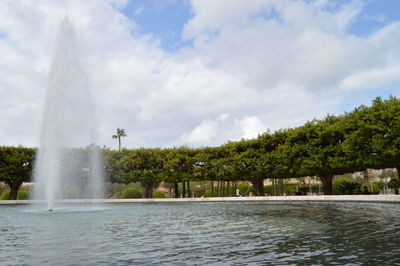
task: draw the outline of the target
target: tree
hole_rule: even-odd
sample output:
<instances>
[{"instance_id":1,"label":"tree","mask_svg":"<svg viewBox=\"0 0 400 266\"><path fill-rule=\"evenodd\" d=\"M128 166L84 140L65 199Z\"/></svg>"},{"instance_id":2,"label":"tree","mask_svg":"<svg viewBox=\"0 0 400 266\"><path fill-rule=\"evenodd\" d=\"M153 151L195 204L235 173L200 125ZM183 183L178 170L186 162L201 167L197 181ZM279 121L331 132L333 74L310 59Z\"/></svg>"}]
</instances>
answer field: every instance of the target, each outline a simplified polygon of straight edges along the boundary
<instances>
[{"instance_id":1,"label":"tree","mask_svg":"<svg viewBox=\"0 0 400 266\"><path fill-rule=\"evenodd\" d=\"M121 150L121 137L123 137L127 136L125 130L123 129L117 128L117 130L116 134L111 137L114 139L118 139L119 145L119 150Z\"/></svg>"},{"instance_id":2,"label":"tree","mask_svg":"<svg viewBox=\"0 0 400 266\"><path fill-rule=\"evenodd\" d=\"M353 171L364 171L368 168L382 169L383 168L395 168L400 172L400 118L398 114L400 113L400 101L395 96L383 101L379 96L373 102L371 107L361 106L345 116L346 126L343 130L345 137L345 145L347 160L353 162Z\"/></svg>"},{"instance_id":3,"label":"tree","mask_svg":"<svg viewBox=\"0 0 400 266\"><path fill-rule=\"evenodd\" d=\"M372 167L377 168L390 168L395 167L399 173L400 171L400 119L399 115L400 111L400 100L394 97L391 97L384 101L379 97L374 100L372 106L368 109L366 122L367 128L372 135L367 143L370 147L370 152L369 156L372 162Z\"/></svg>"},{"instance_id":4,"label":"tree","mask_svg":"<svg viewBox=\"0 0 400 266\"><path fill-rule=\"evenodd\" d=\"M35 150L31 148L17 147L0 147L0 181L4 181L10 188L10 200L17 200L18 191L23 182L27 182L31 181L32 176L33 162L35 154Z\"/></svg>"},{"instance_id":5,"label":"tree","mask_svg":"<svg viewBox=\"0 0 400 266\"><path fill-rule=\"evenodd\" d=\"M263 155L265 155L261 148L259 139L254 139L252 140L243 140L237 143L232 146L232 159L230 165L233 175L229 178L233 178L236 180L244 180L249 181L253 184L254 192L255 196L264 196L264 180L266 177L266 164L268 161L264 159Z\"/></svg>"},{"instance_id":6,"label":"tree","mask_svg":"<svg viewBox=\"0 0 400 266\"><path fill-rule=\"evenodd\" d=\"M325 195L330 195L333 193L332 186L332 180L334 175L347 173L352 171L353 166L351 161L347 160L343 143L344 137L342 122L343 118L328 115L323 121L315 120L311 121L300 127L288 131L288 136L285 145L285 149L288 159L285 164L289 166L290 172L292 177L309 176L318 176L322 183Z\"/></svg>"},{"instance_id":7,"label":"tree","mask_svg":"<svg viewBox=\"0 0 400 266\"><path fill-rule=\"evenodd\" d=\"M136 150L132 150L127 153L121 158L119 162L119 166L123 174L121 176L124 183L139 181L145 190L145 198L152 198L153 193L153 189L157 187L160 183L162 175L164 168L165 159L164 152L160 149L149 149L141 148Z\"/></svg>"},{"instance_id":8,"label":"tree","mask_svg":"<svg viewBox=\"0 0 400 266\"><path fill-rule=\"evenodd\" d=\"M186 184L190 181L196 178L194 175L194 162L195 164L194 150L187 147L182 147L178 148L169 149L166 153L166 161L164 166L163 177L164 181L174 183L175 198L179 197L178 184L181 181L183 185L182 188L183 189L182 194L184 198L186 195Z\"/></svg>"}]
</instances>

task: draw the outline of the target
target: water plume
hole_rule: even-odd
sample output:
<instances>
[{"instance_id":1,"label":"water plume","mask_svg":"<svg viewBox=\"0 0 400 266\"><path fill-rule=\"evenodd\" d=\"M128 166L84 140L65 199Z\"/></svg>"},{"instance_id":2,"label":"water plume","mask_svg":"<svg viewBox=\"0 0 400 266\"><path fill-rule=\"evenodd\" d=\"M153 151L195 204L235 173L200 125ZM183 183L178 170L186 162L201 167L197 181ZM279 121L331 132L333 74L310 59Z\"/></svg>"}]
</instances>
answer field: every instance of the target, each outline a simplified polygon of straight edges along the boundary
<instances>
[{"instance_id":1,"label":"water plume","mask_svg":"<svg viewBox=\"0 0 400 266\"><path fill-rule=\"evenodd\" d=\"M60 24L57 36L56 47L49 75L47 92L41 130L40 144L34 174L34 199L40 200L45 199L49 210L53 209L56 201L62 199L94 199L103 197L102 166L100 156L101 150L95 145L96 133L96 120L94 116L94 108L88 84L88 79L80 60L79 50L77 45L76 36L73 26L69 19L65 17Z\"/></svg>"}]
</instances>

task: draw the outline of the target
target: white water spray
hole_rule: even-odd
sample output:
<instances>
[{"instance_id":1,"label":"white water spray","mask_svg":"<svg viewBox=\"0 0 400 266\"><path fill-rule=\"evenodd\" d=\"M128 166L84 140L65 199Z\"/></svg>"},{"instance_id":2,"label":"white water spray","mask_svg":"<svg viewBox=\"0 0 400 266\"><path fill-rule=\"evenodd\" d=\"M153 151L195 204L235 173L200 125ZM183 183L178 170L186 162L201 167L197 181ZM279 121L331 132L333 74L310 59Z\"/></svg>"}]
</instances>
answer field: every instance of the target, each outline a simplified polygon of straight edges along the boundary
<instances>
[{"instance_id":1,"label":"white water spray","mask_svg":"<svg viewBox=\"0 0 400 266\"><path fill-rule=\"evenodd\" d=\"M34 199L42 200L46 199L49 211L54 208L54 203L60 199L94 199L103 197L103 179L99 148L94 145L96 136L96 124L93 116L94 112L86 75L79 61L79 56L75 33L72 25L68 18L64 18L60 25L57 37L57 44L49 75L49 80L44 112L39 150L34 175L35 184L34 189Z\"/></svg>"}]
</instances>

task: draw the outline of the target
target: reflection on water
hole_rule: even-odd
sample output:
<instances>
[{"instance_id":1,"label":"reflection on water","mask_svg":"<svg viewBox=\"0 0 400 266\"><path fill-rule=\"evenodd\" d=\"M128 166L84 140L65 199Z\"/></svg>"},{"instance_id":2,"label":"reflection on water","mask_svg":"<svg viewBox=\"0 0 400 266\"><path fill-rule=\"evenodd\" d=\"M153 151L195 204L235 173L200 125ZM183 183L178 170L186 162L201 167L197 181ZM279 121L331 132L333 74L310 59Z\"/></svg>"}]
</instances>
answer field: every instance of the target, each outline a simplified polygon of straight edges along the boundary
<instances>
[{"instance_id":1,"label":"reflection on water","mask_svg":"<svg viewBox=\"0 0 400 266\"><path fill-rule=\"evenodd\" d=\"M41 265L120 265L142 264L146 265L173 264L277 264L281 265L294 264L370 264L374 265L391 264L400 264L400 205L394 204L348 203L283 203L279 204L265 203L180 203L176 204L133 204L109 205L102 207L90 205L66 206L52 212L30 209L26 206L12 207L0 207L0 264L9 265L34 264Z\"/></svg>"}]
</instances>

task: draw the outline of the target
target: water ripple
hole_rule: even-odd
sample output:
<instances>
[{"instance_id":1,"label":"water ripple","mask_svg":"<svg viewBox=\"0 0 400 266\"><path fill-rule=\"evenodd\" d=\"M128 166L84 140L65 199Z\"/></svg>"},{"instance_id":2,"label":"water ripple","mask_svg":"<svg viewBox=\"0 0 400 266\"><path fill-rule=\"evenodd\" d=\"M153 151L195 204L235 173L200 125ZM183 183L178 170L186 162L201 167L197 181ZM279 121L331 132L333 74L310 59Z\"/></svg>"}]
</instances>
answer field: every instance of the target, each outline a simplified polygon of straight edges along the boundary
<instances>
[{"instance_id":1,"label":"water ripple","mask_svg":"<svg viewBox=\"0 0 400 266\"><path fill-rule=\"evenodd\" d=\"M181 204L147 204L115 205L105 208L94 208L90 206L67 207L51 213L29 209L25 206L11 207L0 207L0 264L9 265L31 264L44 265L164 265L174 264L197 265L203 264L218 265L322 265L330 264L347 265L400 265L400 233L399 226L400 206L392 204L350 203L213 203L183 203Z\"/></svg>"}]
</instances>

